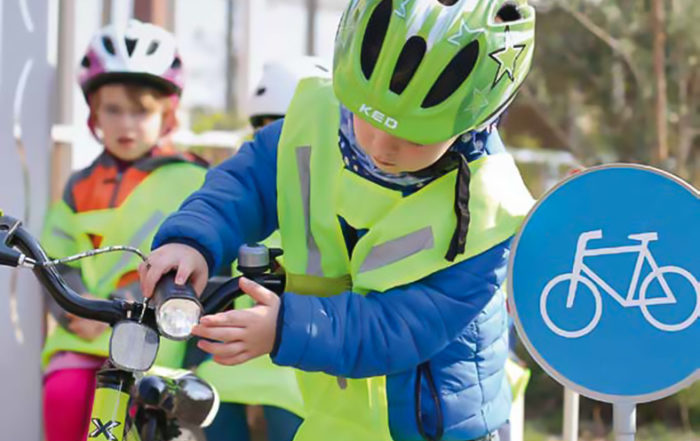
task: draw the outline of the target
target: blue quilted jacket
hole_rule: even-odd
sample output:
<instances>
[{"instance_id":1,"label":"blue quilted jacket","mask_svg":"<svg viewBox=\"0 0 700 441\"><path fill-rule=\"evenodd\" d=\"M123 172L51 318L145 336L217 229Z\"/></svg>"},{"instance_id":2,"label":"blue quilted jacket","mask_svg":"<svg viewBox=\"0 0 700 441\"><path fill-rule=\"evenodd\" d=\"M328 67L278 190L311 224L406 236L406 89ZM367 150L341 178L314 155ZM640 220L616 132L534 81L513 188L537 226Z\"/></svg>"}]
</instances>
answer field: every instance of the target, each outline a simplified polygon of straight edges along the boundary
<instances>
[{"instance_id":1,"label":"blue quilted jacket","mask_svg":"<svg viewBox=\"0 0 700 441\"><path fill-rule=\"evenodd\" d=\"M511 244L508 240L481 254L405 286L363 296L349 291L334 297L301 296L290 292L283 294L273 361L281 365L353 378L386 375L391 433L396 441L432 440L463 441L475 439L495 430L507 421L510 405L510 393L505 376L504 365L507 354L507 316L502 288ZM164 222L154 240L153 248L171 242L185 243L198 249L205 257L212 271L233 261L240 243L263 240L278 227L276 197L277 146L283 121L264 128L233 157L210 171L202 188L187 199L179 210ZM475 146L476 156L493 153L503 148L497 132L492 132L486 142Z\"/></svg>"}]
</instances>

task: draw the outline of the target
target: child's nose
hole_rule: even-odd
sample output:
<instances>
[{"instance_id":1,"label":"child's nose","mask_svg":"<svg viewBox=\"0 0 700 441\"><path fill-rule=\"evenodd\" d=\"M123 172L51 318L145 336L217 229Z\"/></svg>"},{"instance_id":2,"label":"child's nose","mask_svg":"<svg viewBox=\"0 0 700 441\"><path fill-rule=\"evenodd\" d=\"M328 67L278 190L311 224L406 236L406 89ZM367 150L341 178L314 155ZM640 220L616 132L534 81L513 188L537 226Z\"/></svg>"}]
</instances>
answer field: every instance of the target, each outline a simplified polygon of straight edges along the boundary
<instances>
[{"instance_id":1,"label":"child's nose","mask_svg":"<svg viewBox=\"0 0 700 441\"><path fill-rule=\"evenodd\" d=\"M126 112L123 117L122 120L122 126L126 128L133 128L137 125L138 119L139 119L137 114L136 113Z\"/></svg>"}]
</instances>

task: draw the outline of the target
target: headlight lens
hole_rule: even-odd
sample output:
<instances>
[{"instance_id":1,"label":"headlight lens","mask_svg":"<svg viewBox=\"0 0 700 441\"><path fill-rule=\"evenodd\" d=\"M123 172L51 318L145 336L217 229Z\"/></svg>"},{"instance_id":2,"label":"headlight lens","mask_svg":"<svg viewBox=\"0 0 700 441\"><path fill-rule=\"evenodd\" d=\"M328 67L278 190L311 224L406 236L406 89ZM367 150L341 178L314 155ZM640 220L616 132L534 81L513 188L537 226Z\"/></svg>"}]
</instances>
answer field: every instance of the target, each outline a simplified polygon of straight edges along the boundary
<instances>
[{"instance_id":1,"label":"headlight lens","mask_svg":"<svg viewBox=\"0 0 700 441\"><path fill-rule=\"evenodd\" d=\"M181 340L187 339L191 334L192 329L199 321L201 313L201 307L197 302L187 298L172 298L162 303L158 309L157 314L157 322L161 333L170 339Z\"/></svg>"}]
</instances>

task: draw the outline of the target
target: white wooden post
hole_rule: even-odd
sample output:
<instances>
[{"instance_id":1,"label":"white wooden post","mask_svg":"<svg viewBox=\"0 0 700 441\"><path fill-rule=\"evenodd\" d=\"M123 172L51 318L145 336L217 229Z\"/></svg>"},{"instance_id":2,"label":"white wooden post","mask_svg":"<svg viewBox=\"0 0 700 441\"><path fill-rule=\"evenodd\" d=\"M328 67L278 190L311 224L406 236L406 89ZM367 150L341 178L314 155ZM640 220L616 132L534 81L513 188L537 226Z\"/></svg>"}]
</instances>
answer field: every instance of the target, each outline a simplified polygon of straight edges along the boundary
<instances>
[{"instance_id":1,"label":"white wooden post","mask_svg":"<svg viewBox=\"0 0 700 441\"><path fill-rule=\"evenodd\" d=\"M0 65L0 189L0 208L8 215L23 219L27 227L35 234L39 234L48 198L48 191L51 103L53 71L48 62L47 45L49 1L1 0L0 5L0 44L2 61ZM0 424L3 440L16 440L39 441L42 437L40 352L42 344L43 305L41 292L31 272L0 268L0 350L3 355L0 359Z\"/></svg>"}]
</instances>

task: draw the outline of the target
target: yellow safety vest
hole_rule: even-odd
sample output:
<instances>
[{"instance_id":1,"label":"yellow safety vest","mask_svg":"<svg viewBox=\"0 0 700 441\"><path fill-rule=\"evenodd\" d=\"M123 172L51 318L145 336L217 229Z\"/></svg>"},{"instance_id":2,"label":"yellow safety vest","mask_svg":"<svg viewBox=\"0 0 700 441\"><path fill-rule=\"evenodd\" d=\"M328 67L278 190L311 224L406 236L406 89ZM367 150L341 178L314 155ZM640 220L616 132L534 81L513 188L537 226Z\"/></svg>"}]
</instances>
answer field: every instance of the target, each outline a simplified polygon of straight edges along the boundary
<instances>
[{"instance_id":1,"label":"yellow safety vest","mask_svg":"<svg viewBox=\"0 0 700 441\"><path fill-rule=\"evenodd\" d=\"M369 181L346 169L338 145L339 105L333 94L330 80L308 79L300 83L285 120L278 150L277 203L288 284L287 290L298 294L335 295L347 289L363 294L371 291L383 292L393 287L411 283L485 251L513 236L533 202L510 155L500 154L484 157L470 163L470 223L465 252L450 263L444 257L457 222L453 209L457 170L445 174L411 195L406 196ZM327 374L296 371L306 408L306 417L294 440L318 440L331 438L335 441L390 440L384 377L360 379L338 379ZM338 217L342 217L355 228L369 230L358 241L349 258Z\"/></svg>"},{"instance_id":2,"label":"yellow safety vest","mask_svg":"<svg viewBox=\"0 0 700 441\"><path fill-rule=\"evenodd\" d=\"M61 257L94 248L88 234L103 236L101 246L130 245L147 252L158 228L167 215L176 210L185 198L201 186L206 172L204 168L188 163L177 163L160 167L149 174L117 208L75 213L62 200L52 207L47 216L41 241L48 254L55 257ZM89 293L99 298L107 298L116 288L122 276L137 269L140 259L132 254L120 253L107 253L78 261L75 265L80 268L84 285ZM90 343L58 325L47 340L42 353L42 366L46 366L53 355L60 351L71 351L107 357L111 329ZM180 367L186 347L183 342L176 342L163 338L156 363L171 367Z\"/></svg>"}]
</instances>

